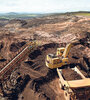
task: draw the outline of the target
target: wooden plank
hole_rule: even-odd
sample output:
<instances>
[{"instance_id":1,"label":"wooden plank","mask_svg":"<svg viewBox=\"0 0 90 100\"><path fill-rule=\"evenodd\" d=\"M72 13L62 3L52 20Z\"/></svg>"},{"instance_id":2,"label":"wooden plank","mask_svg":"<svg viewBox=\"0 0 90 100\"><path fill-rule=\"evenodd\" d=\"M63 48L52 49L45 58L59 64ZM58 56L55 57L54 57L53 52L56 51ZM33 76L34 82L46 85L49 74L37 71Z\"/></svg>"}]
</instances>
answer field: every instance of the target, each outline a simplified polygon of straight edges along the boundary
<instances>
[{"instance_id":1,"label":"wooden plank","mask_svg":"<svg viewBox=\"0 0 90 100\"><path fill-rule=\"evenodd\" d=\"M79 80L69 81L68 82L70 88L79 88L86 87L90 87L90 78L86 78L86 79Z\"/></svg>"}]
</instances>

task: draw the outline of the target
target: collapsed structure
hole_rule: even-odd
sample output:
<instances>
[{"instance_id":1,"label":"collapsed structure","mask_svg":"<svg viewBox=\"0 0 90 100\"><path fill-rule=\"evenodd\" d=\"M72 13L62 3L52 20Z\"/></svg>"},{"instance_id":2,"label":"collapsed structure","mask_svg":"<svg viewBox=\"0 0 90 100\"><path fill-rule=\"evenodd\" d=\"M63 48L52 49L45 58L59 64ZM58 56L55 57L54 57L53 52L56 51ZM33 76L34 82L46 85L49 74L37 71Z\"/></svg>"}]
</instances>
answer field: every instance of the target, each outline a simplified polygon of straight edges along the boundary
<instances>
[{"instance_id":1,"label":"collapsed structure","mask_svg":"<svg viewBox=\"0 0 90 100\"><path fill-rule=\"evenodd\" d=\"M0 70L0 95L3 95L3 90L4 92L3 87L3 83L8 80L8 79L12 72L16 69L18 64L20 64L24 59L25 61L25 59L29 53L30 53L34 50L36 49L37 45L38 44L34 41L29 41L31 42L26 43L18 52L16 56L9 62Z\"/></svg>"}]
</instances>

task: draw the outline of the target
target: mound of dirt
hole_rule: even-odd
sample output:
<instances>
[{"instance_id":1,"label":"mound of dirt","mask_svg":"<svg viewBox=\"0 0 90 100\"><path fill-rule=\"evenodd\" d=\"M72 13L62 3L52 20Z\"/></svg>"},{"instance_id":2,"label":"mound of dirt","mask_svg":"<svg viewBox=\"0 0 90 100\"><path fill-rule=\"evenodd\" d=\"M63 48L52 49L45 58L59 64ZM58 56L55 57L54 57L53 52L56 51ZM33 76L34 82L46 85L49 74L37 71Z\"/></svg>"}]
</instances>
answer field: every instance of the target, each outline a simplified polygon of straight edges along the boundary
<instances>
[{"instance_id":1,"label":"mound of dirt","mask_svg":"<svg viewBox=\"0 0 90 100\"><path fill-rule=\"evenodd\" d=\"M4 95L5 97L8 97L8 100L17 100L18 99L18 96L24 89L29 81L30 81L30 76L29 75L24 75L23 77L20 77L16 79L17 83L15 85L13 89L12 85L11 86L9 85L9 86L7 86L8 87L6 90L3 91L4 92ZM8 81L10 81L9 79ZM8 89L8 88L10 88ZM14 80L15 81L15 80Z\"/></svg>"},{"instance_id":2,"label":"mound of dirt","mask_svg":"<svg viewBox=\"0 0 90 100\"><path fill-rule=\"evenodd\" d=\"M68 81L73 80L77 80L81 79L81 77L78 73L74 71L70 68L65 68L67 69L62 69L62 74L64 77L64 79Z\"/></svg>"},{"instance_id":3,"label":"mound of dirt","mask_svg":"<svg viewBox=\"0 0 90 100\"><path fill-rule=\"evenodd\" d=\"M0 51L2 49L4 45L2 41L0 44Z\"/></svg>"},{"instance_id":4,"label":"mound of dirt","mask_svg":"<svg viewBox=\"0 0 90 100\"><path fill-rule=\"evenodd\" d=\"M13 43L10 45L10 51L13 52L17 52L18 50L19 49L24 45L27 43L24 41L23 42Z\"/></svg>"},{"instance_id":5,"label":"mound of dirt","mask_svg":"<svg viewBox=\"0 0 90 100\"><path fill-rule=\"evenodd\" d=\"M24 20L18 19L13 19L8 22L11 24L17 23L21 24L21 28L22 27L28 23Z\"/></svg>"}]
</instances>

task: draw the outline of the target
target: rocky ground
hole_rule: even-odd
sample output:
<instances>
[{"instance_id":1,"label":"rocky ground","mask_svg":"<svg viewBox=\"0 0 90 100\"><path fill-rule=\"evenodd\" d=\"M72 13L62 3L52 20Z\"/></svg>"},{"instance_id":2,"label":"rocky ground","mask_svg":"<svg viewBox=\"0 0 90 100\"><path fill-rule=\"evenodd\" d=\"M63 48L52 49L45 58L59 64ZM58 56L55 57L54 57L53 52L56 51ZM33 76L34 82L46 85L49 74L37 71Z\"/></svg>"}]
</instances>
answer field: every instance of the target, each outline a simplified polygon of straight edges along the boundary
<instances>
[{"instance_id":1,"label":"rocky ground","mask_svg":"<svg viewBox=\"0 0 90 100\"><path fill-rule=\"evenodd\" d=\"M28 20L18 20L20 19L6 20L0 21L0 52L1 58L4 60L0 60L0 66L1 68L12 59L16 52L27 42L33 39L39 41L42 46L37 49L30 54L29 55L26 60L22 62L19 66L19 70L18 68L15 72L20 74L21 76L21 80L15 83L19 83L14 86L13 92L9 94L10 95L4 94L6 95L5 99L14 100L60 100L64 100L63 92L59 87L59 82L57 73L55 69L53 70L48 69L45 64L45 59L47 54L51 53L55 53L57 48L58 47L67 46L65 45L69 43L73 40L76 39L80 39L81 44L78 45L72 48L70 52L69 58L71 63L77 63L79 60L80 66L84 66L82 63L83 58L87 63L89 67L90 65L90 19L89 17L77 16L57 15L53 15L55 16L48 16L40 18L36 18ZM81 69L81 70L87 77L87 73ZM12 76L16 76L16 73L15 75ZM67 77L69 76L67 75L66 75Z\"/></svg>"}]
</instances>

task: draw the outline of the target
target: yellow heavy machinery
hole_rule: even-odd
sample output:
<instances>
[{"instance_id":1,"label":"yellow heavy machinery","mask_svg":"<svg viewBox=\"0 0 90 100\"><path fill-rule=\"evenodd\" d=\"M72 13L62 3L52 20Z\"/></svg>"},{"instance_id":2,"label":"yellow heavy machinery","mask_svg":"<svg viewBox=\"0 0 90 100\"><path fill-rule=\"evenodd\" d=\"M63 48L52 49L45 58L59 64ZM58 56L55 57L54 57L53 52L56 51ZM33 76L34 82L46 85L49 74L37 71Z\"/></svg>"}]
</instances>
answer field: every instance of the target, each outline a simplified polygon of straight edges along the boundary
<instances>
[{"instance_id":1,"label":"yellow heavy machinery","mask_svg":"<svg viewBox=\"0 0 90 100\"><path fill-rule=\"evenodd\" d=\"M68 57L70 49L74 46L80 44L80 42L78 41L73 41L73 42L68 44L65 49L64 47L61 48L57 48L57 50L56 54L49 54L46 56L46 60L45 62L47 67L51 69L57 68L57 72L59 77L59 80L60 88L64 90L64 96L66 100L90 100L90 94L89 96L90 92L90 78L85 77L79 70L77 67L77 66L72 67L74 68L70 68L75 71L75 72L81 76L81 79L75 80L71 80L69 81L65 80L65 78L62 72L62 71L64 67L62 66L69 64L69 57Z\"/></svg>"},{"instance_id":2,"label":"yellow heavy machinery","mask_svg":"<svg viewBox=\"0 0 90 100\"><path fill-rule=\"evenodd\" d=\"M69 80L69 81L65 79L64 74L63 72L62 74L62 69L58 68L57 69L58 74L59 78L59 84L61 89L63 89L64 93L65 100L90 100L90 78L86 78L79 70L76 65L75 67L70 69L74 70L81 78L82 79L73 80Z\"/></svg>"},{"instance_id":3,"label":"yellow heavy machinery","mask_svg":"<svg viewBox=\"0 0 90 100\"><path fill-rule=\"evenodd\" d=\"M47 67L53 69L54 68L58 68L63 66L64 65L69 64L69 60L68 55L71 48L72 47L81 43L78 41L73 41L73 42L68 44L65 49L64 47L61 48L57 48L57 51L55 55L53 54L48 54L46 57L46 62L45 62Z\"/></svg>"}]
</instances>

